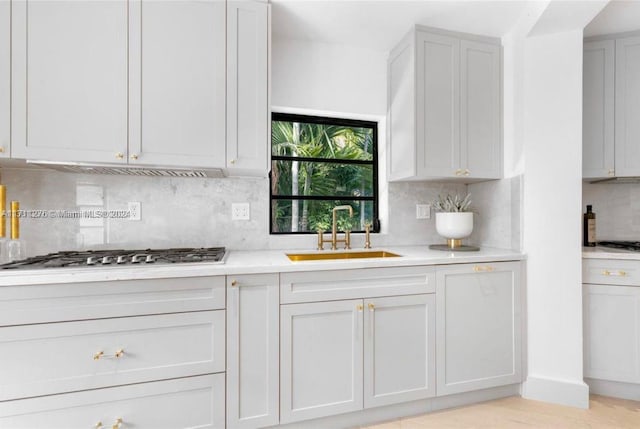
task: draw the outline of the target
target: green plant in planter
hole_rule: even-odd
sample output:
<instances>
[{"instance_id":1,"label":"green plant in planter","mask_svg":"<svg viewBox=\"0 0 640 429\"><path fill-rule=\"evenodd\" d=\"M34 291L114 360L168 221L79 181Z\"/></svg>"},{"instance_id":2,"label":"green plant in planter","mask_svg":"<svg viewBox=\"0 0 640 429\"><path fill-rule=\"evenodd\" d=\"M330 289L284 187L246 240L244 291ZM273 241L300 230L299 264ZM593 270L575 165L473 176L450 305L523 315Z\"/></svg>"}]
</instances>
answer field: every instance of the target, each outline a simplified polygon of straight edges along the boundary
<instances>
[{"instance_id":1,"label":"green plant in planter","mask_svg":"<svg viewBox=\"0 0 640 429\"><path fill-rule=\"evenodd\" d=\"M463 198L457 194L454 197L448 194L445 196L439 194L438 198L431 203L435 211L440 212L447 212L451 213L460 212L471 212L472 210L471 206L472 202L470 198L472 194L468 194Z\"/></svg>"}]
</instances>

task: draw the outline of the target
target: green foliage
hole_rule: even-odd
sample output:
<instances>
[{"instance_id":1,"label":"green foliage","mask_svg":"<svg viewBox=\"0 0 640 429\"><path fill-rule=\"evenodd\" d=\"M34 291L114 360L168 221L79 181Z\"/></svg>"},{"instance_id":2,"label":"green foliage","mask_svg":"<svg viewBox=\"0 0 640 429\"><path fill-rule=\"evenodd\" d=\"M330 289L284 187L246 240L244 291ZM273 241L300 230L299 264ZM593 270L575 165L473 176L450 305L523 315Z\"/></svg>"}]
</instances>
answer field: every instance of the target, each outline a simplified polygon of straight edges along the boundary
<instances>
[{"instance_id":1,"label":"green foliage","mask_svg":"<svg viewBox=\"0 0 640 429\"><path fill-rule=\"evenodd\" d=\"M272 229L277 232L292 231L296 225L298 231L314 231L320 228L324 230L330 229L332 218L332 208L336 205L347 203L354 207L354 218L348 221L341 220L341 229L351 229L359 226L360 206L364 206L363 202L348 201L348 197L367 195L373 195L373 171L370 165L277 160L272 162L272 194L284 196L343 196L347 201L342 203L338 201L280 200L274 203L272 224ZM373 131L368 128L351 127L282 121L272 121L272 154L276 156L285 156L305 158L324 158L330 160L373 160ZM296 219L292 204L298 204L298 214ZM372 204L370 210L367 216L372 217Z\"/></svg>"}]
</instances>

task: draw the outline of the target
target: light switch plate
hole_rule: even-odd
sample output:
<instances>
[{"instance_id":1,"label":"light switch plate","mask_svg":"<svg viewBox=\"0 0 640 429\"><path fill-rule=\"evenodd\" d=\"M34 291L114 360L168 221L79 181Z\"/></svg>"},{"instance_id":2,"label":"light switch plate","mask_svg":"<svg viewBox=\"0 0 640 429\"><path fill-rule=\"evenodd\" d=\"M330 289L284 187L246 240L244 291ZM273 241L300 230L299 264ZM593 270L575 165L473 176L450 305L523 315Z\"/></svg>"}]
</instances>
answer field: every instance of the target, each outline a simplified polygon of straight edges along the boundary
<instances>
[{"instance_id":1,"label":"light switch plate","mask_svg":"<svg viewBox=\"0 0 640 429\"><path fill-rule=\"evenodd\" d=\"M232 203L232 220L250 220L250 203Z\"/></svg>"},{"instance_id":2,"label":"light switch plate","mask_svg":"<svg viewBox=\"0 0 640 429\"><path fill-rule=\"evenodd\" d=\"M431 206L428 204L417 204L416 207L416 219L430 219L431 217Z\"/></svg>"}]
</instances>

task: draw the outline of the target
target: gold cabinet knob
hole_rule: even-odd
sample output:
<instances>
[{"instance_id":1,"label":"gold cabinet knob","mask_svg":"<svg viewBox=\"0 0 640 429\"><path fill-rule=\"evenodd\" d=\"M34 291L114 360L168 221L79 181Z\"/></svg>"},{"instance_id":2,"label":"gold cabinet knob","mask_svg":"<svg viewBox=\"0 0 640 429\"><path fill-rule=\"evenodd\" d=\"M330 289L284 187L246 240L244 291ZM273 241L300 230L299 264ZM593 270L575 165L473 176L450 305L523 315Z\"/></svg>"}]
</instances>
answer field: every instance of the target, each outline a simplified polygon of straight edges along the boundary
<instances>
[{"instance_id":1,"label":"gold cabinet knob","mask_svg":"<svg viewBox=\"0 0 640 429\"><path fill-rule=\"evenodd\" d=\"M613 169L609 169L608 171L608 175L610 176L614 176L615 174L615 170Z\"/></svg>"},{"instance_id":2,"label":"gold cabinet knob","mask_svg":"<svg viewBox=\"0 0 640 429\"><path fill-rule=\"evenodd\" d=\"M117 418L115 422L112 426L112 429L120 429L123 423L123 419L121 418Z\"/></svg>"},{"instance_id":3,"label":"gold cabinet knob","mask_svg":"<svg viewBox=\"0 0 640 429\"><path fill-rule=\"evenodd\" d=\"M100 421L99 421L94 425L94 429L99 429L103 427L103 423Z\"/></svg>"},{"instance_id":4,"label":"gold cabinet knob","mask_svg":"<svg viewBox=\"0 0 640 429\"><path fill-rule=\"evenodd\" d=\"M120 348L122 349L118 349L115 353L114 356L116 357L114 358L119 358L123 356L124 354L124 349Z\"/></svg>"},{"instance_id":5,"label":"gold cabinet knob","mask_svg":"<svg viewBox=\"0 0 640 429\"><path fill-rule=\"evenodd\" d=\"M116 153L115 157L120 160L124 159L124 154L121 152L117 152L119 153Z\"/></svg>"},{"instance_id":6,"label":"gold cabinet knob","mask_svg":"<svg viewBox=\"0 0 640 429\"><path fill-rule=\"evenodd\" d=\"M4 146L0 146L0 153L4 153L5 149L4 150Z\"/></svg>"},{"instance_id":7,"label":"gold cabinet knob","mask_svg":"<svg viewBox=\"0 0 640 429\"><path fill-rule=\"evenodd\" d=\"M236 163L236 159L232 159L228 162L232 165L234 165Z\"/></svg>"},{"instance_id":8,"label":"gold cabinet knob","mask_svg":"<svg viewBox=\"0 0 640 429\"><path fill-rule=\"evenodd\" d=\"M362 311L364 307L362 306L364 305L361 304L357 305L357 309L358 311Z\"/></svg>"},{"instance_id":9,"label":"gold cabinet knob","mask_svg":"<svg viewBox=\"0 0 640 429\"><path fill-rule=\"evenodd\" d=\"M454 174L457 176L460 176L462 174L462 170L461 169L457 169Z\"/></svg>"},{"instance_id":10,"label":"gold cabinet knob","mask_svg":"<svg viewBox=\"0 0 640 429\"><path fill-rule=\"evenodd\" d=\"M470 170L466 169L465 169L463 174L465 175L463 176L469 176L470 174Z\"/></svg>"},{"instance_id":11,"label":"gold cabinet knob","mask_svg":"<svg viewBox=\"0 0 640 429\"><path fill-rule=\"evenodd\" d=\"M99 351L95 353L93 357L93 360L98 360L102 358L104 354L104 351Z\"/></svg>"},{"instance_id":12,"label":"gold cabinet knob","mask_svg":"<svg viewBox=\"0 0 640 429\"><path fill-rule=\"evenodd\" d=\"M233 287L236 287L238 285L238 281L237 280L233 280L231 283L232 288Z\"/></svg>"},{"instance_id":13,"label":"gold cabinet knob","mask_svg":"<svg viewBox=\"0 0 640 429\"><path fill-rule=\"evenodd\" d=\"M139 156L136 154L132 154L130 157L130 159L134 160L138 160Z\"/></svg>"},{"instance_id":14,"label":"gold cabinet knob","mask_svg":"<svg viewBox=\"0 0 640 429\"><path fill-rule=\"evenodd\" d=\"M373 303L369 303L368 306L369 310L372 311L375 309L375 305Z\"/></svg>"}]
</instances>

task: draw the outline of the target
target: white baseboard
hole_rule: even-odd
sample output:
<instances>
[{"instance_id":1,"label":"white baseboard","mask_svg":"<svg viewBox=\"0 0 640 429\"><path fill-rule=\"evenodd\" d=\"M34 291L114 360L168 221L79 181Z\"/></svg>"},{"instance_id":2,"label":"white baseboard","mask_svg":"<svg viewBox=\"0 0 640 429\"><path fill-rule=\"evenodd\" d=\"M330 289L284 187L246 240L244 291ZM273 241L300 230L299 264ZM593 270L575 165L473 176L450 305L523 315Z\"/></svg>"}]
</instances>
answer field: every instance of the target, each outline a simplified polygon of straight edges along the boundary
<instances>
[{"instance_id":1,"label":"white baseboard","mask_svg":"<svg viewBox=\"0 0 640 429\"><path fill-rule=\"evenodd\" d=\"M522 396L527 399L535 400L586 409L589 409L589 386L582 381L578 382L542 377L537 377L529 376L523 385Z\"/></svg>"},{"instance_id":2,"label":"white baseboard","mask_svg":"<svg viewBox=\"0 0 640 429\"><path fill-rule=\"evenodd\" d=\"M591 393L606 396L639 401L640 399L640 384L604 380L592 379L585 379L585 382L589 385Z\"/></svg>"}]
</instances>

